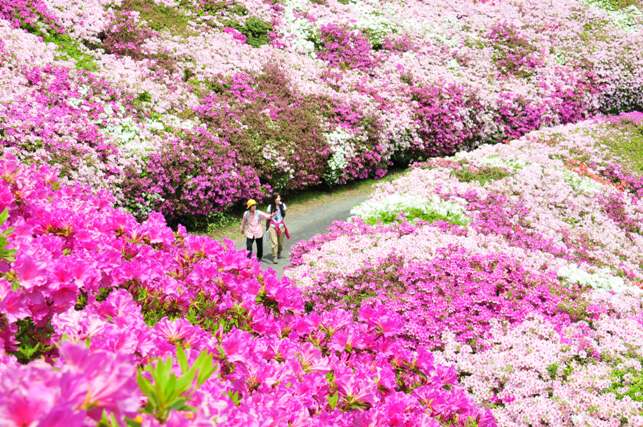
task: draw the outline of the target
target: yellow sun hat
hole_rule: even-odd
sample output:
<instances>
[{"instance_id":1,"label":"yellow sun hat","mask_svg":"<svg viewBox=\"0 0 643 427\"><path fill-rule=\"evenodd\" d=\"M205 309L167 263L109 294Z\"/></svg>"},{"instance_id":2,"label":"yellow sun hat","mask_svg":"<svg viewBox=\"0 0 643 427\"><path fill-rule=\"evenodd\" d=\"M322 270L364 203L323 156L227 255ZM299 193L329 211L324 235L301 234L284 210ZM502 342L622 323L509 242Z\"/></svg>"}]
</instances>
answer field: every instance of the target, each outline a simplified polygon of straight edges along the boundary
<instances>
[{"instance_id":1,"label":"yellow sun hat","mask_svg":"<svg viewBox=\"0 0 643 427\"><path fill-rule=\"evenodd\" d=\"M249 199L246 204L247 208L249 209L253 206L257 205L257 202L253 199Z\"/></svg>"}]
</instances>

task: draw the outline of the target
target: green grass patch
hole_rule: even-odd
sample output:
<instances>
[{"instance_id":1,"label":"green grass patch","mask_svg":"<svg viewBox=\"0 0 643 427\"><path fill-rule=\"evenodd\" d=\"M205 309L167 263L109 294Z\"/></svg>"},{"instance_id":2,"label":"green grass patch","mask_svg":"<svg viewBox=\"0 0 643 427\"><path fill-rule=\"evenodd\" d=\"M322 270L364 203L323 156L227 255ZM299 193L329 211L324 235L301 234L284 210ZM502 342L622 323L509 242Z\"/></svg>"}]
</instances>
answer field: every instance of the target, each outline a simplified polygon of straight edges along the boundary
<instances>
[{"instance_id":1,"label":"green grass patch","mask_svg":"<svg viewBox=\"0 0 643 427\"><path fill-rule=\"evenodd\" d=\"M77 70L78 69L94 72L98 70L94 57L82 50L79 43L66 34L61 34L54 32L48 33L40 34L45 42L55 43L60 59L71 60L75 62Z\"/></svg>"},{"instance_id":2,"label":"green grass patch","mask_svg":"<svg viewBox=\"0 0 643 427\"><path fill-rule=\"evenodd\" d=\"M457 225L466 226L469 221L464 215L456 212L440 213L428 207L424 209L420 208L408 208L403 210L393 211L387 211L379 212L377 216L369 217L364 221L372 226L380 222L386 224L398 222L401 214L403 214L405 219L410 222L418 220L426 221L431 223L437 221L445 221Z\"/></svg>"},{"instance_id":3,"label":"green grass patch","mask_svg":"<svg viewBox=\"0 0 643 427\"><path fill-rule=\"evenodd\" d=\"M184 37L194 35L189 25L190 19L181 9L157 4L155 2L146 0L125 0L120 8L126 10L132 10L140 13L140 18L147 22L150 28L156 31L166 31L172 34Z\"/></svg>"},{"instance_id":4,"label":"green grass patch","mask_svg":"<svg viewBox=\"0 0 643 427\"><path fill-rule=\"evenodd\" d=\"M461 182L471 182L475 181L484 186L486 184L490 182L504 178L511 174L507 171L498 167L483 167L473 171L464 166L461 170L456 170L451 174L454 176Z\"/></svg>"},{"instance_id":5,"label":"green grass patch","mask_svg":"<svg viewBox=\"0 0 643 427\"><path fill-rule=\"evenodd\" d=\"M243 24L241 24L235 20L228 20L224 23L225 25L235 29L246 36L248 44L256 48L269 43L269 39L268 35L273 29L271 24L256 17L252 16L247 18Z\"/></svg>"},{"instance_id":6,"label":"green grass patch","mask_svg":"<svg viewBox=\"0 0 643 427\"><path fill-rule=\"evenodd\" d=\"M613 132L598 140L602 145L606 146L613 155L620 160L624 167L638 176L643 175L643 125L637 125L631 122L624 122L619 125L617 132Z\"/></svg>"}]
</instances>

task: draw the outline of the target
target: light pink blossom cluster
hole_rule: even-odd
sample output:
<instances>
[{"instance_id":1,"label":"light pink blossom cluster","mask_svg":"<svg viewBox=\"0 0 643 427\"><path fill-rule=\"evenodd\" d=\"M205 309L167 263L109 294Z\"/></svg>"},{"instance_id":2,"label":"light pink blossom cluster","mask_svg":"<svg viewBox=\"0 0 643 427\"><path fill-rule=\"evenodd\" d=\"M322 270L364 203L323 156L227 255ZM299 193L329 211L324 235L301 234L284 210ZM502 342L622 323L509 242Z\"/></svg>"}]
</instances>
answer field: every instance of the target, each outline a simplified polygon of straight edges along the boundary
<instances>
[{"instance_id":1,"label":"light pink blossom cluster","mask_svg":"<svg viewBox=\"0 0 643 427\"><path fill-rule=\"evenodd\" d=\"M359 315L385 306L389 318L402 323L399 331L380 328L410 348L427 347L439 353L437 359L456 368L460 382L478 403L491 409L501 425L639 425L642 405L639 389L643 315L640 255L643 242L639 228L643 222L642 177L622 150L635 141L643 123L641 113L630 113L532 132L508 144L483 146L473 151L419 163L402 178L378 186L371 198L354 209L355 218L334 224L328 234L320 235L295 247L286 275L298 285L314 311L343 308Z\"/></svg>"},{"instance_id":2,"label":"light pink blossom cluster","mask_svg":"<svg viewBox=\"0 0 643 427\"><path fill-rule=\"evenodd\" d=\"M260 179L274 188L298 188L296 168L307 177L302 186L342 184L352 180L381 176L393 165L479 146L483 143L509 141L537 128L579 121L597 112L612 113L641 109L643 74L637 47L641 44L640 16L630 8L606 10L603 2L564 0L550 4L545 2L417 1L300 1L267 2L255 0L223 1L89 1L0 1L0 30L8 62L0 65L0 97L11 112L32 101L17 95L29 90L36 97L44 88L30 88L24 77L24 67L68 66L72 80L89 69L98 81L106 81L117 91L115 103L125 106L135 100L135 108L117 115L116 122L96 124L117 145L128 145L121 163L134 163L133 169L117 167L105 183L121 203L142 216L164 202L161 192L145 194L146 204L122 188L124 175L146 176L148 156L162 147L161 141L178 137L185 131L206 126L211 134L218 134L216 126L197 114L198 105L227 88L216 83L242 73L259 79L269 67L280 68L292 97L317 103L319 107L306 113L322 123L322 129L310 128L310 139L320 139L325 143L323 167L300 160L295 164L273 149L235 148L240 159L247 150L258 154L242 166L255 169ZM229 122L241 139L268 147L276 140L244 122ZM106 179L100 160L83 162L81 182L98 183ZM48 145L22 145L20 158L54 159L55 153L33 155L35 151L47 151ZM199 212L225 209L208 197L198 200ZM43 113L43 120L59 123L56 109ZM291 157L305 160L307 147L296 147ZM292 127L309 128L303 118ZM84 145L82 138L69 144ZM25 139L37 139L36 131Z\"/></svg>"}]
</instances>

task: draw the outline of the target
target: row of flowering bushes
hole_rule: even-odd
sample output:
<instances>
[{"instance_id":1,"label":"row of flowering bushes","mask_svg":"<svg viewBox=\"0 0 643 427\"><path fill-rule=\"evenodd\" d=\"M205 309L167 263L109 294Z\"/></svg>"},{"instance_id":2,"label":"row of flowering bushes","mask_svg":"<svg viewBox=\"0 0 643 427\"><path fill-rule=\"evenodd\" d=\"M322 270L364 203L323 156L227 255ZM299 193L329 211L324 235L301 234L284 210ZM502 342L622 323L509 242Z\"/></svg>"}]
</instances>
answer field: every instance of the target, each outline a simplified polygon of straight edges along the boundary
<instances>
[{"instance_id":1,"label":"row of flowering bushes","mask_svg":"<svg viewBox=\"0 0 643 427\"><path fill-rule=\"evenodd\" d=\"M384 175L391 165L476 147L485 142L511 140L540 127L577 121L597 112L615 112L640 109L643 95L639 50L641 43L640 8L627 2L563 0L552 4L519 0L508 2L484 1L367 1L153 0L0 0L0 142L22 161L58 164L65 179L110 190L118 202L141 217L160 209L170 220L225 209L245 198L263 195L272 188L293 190ZM185 158L176 152L186 145L191 147ZM208 157L212 162L194 161Z\"/></svg>"},{"instance_id":2,"label":"row of flowering bushes","mask_svg":"<svg viewBox=\"0 0 643 427\"><path fill-rule=\"evenodd\" d=\"M641 425L643 405L641 382L643 378L643 277L640 266L643 243L643 182L641 158L642 113L632 113L614 118L604 118L533 132L509 144L483 146L471 152L418 164L405 176L378 187L371 199L356 207L352 221L335 223L328 233L299 244L293 251L292 264L285 274L302 289L311 311L323 313L341 308L362 316L375 312L402 326L386 331L406 349L425 348L432 351L436 360L456 370L458 380L477 404L490 409L500 425L569 425L586 426Z\"/></svg>"},{"instance_id":3,"label":"row of flowering bushes","mask_svg":"<svg viewBox=\"0 0 643 427\"><path fill-rule=\"evenodd\" d=\"M640 262L643 182L639 155L615 162L614 155L640 152L641 113L537 131L507 145L485 146L469 153L419 164L406 176L380 187L371 200L355 208L356 220L336 223L331 232L298 245L284 280L225 243L168 229L161 214L153 214L143 223L114 205L115 197L87 186L62 184L57 168L23 164L9 153L0 158L0 425L58 425L322 425L640 425L643 328Z\"/></svg>"},{"instance_id":4,"label":"row of flowering bushes","mask_svg":"<svg viewBox=\"0 0 643 427\"><path fill-rule=\"evenodd\" d=\"M475 404L458 385L455 370L434 362L433 355L424 349L410 350L393 337L403 325L382 310L366 310L358 316L342 308L321 315L306 311L302 292L271 270L262 271L257 263L227 244L169 229L159 213L138 224L132 215L113 206L114 198L106 192L96 193L86 186L60 184L57 170L46 166L25 166L9 154L0 159L0 209L2 216L0 295L0 424L4 426L167 425L415 425L496 425L491 412Z\"/></svg>"}]
</instances>

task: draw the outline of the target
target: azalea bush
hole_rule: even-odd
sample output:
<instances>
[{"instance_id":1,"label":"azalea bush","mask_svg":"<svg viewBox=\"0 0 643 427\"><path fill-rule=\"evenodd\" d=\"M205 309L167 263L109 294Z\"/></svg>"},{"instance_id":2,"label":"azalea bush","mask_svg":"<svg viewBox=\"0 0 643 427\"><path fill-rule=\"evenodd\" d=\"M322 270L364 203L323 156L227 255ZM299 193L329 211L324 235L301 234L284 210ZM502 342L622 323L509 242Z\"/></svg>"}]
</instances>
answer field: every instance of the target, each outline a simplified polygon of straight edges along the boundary
<instances>
[{"instance_id":1,"label":"azalea bush","mask_svg":"<svg viewBox=\"0 0 643 427\"><path fill-rule=\"evenodd\" d=\"M319 117L327 103L322 99L300 96L289 89L290 83L281 69L270 65L256 78L246 74L236 74L230 79L214 85L214 90L205 96L196 110L214 132L229 141L236 150L242 163L253 167L262 180L279 189L300 189L320 184L326 166L329 150L323 134L323 124Z\"/></svg>"},{"instance_id":2,"label":"azalea bush","mask_svg":"<svg viewBox=\"0 0 643 427\"><path fill-rule=\"evenodd\" d=\"M638 256L641 240L640 225L643 215L640 172L631 165L636 156L622 146L641 139L642 114L635 113L532 132L506 145L486 145L468 153L417 163L407 175L378 187L371 198L353 209L354 217L347 222L336 222L328 232L294 247L286 276L302 289L310 311L317 312L342 308L360 316L384 312L388 323L381 323L381 330L409 349L430 348L438 360L457 369L459 381L480 405L490 409L501 425L549 424L572 425L639 425L643 402L638 392L641 372L641 322L643 286Z\"/></svg>"},{"instance_id":3,"label":"azalea bush","mask_svg":"<svg viewBox=\"0 0 643 427\"><path fill-rule=\"evenodd\" d=\"M160 151L152 154L148 160L144 176L140 177L134 172L127 184L126 190L136 202L143 206L149 204L148 210L157 210L172 218L185 218L205 216L232 206L236 201L251 198L262 199L269 187L265 188L260 182L255 169L240 162L236 153L228 143L212 135L206 129L202 128L191 132L179 139L168 141Z\"/></svg>"},{"instance_id":4,"label":"azalea bush","mask_svg":"<svg viewBox=\"0 0 643 427\"><path fill-rule=\"evenodd\" d=\"M142 201L140 192L132 192L129 182L146 178L148 160L161 153L165 141L176 141L202 127L228 143L243 166L253 168L262 185L287 190L339 185L355 180L382 176L393 166L473 148L487 142L507 142L539 128L583 120L597 112L616 113L641 109L641 80L637 46L641 45L640 9L626 2L563 0L554 5L468 1L393 2L382 12L380 2L318 2L196 1L25 0L0 2L0 30L3 61L0 65L0 139L7 138L21 160L68 165L70 179L111 190L118 203L142 218L149 214L161 192ZM66 70L69 89L34 80L27 75L35 66L45 70ZM27 116L18 142L13 141L19 115L36 115L38 126ZM164 215L172 222L186 219L183 214L165 208ZM213 205L206 197L200 203L215 210L228 209L228 201ZM79 123L96 137L80 134L68 123ZM69 149L65 155L51 139L64 139ZM90 116L81 101L93 96ZM243 201L244 192L235 192L233 205ZM99 99L96 81L110 99ZM52 93L57 96L66 91L67 95L49 105ZM25 113L23 104L39 106Z\"/></svg>"},{"instance_id":5,"label":"azalea bush","mask_svg":"<svg viewBox=\"0 0 643 427\"><path fill-rule=\"evenodd\" d=\"M403 325L381 308L366 309L357 317L341 308L321 315L306 312L302 291L233 248L232 243L186 234L184 227L172 232L157 213L141 224L123 210L113 207L113 198L107 193L96 193L86 186L61 184L55 168L22 166L12 155L0 159L2 226L2 276L0 280L0 369L3 380L0 386L0 419L3 425L49 424L62 421L67 425L191 425L195 423L250 424L270 419L279 424L444 424L494 426L492 413L474 404L457 382L455 370L435 363L432 354L425 349L409 350L392 338Z\"/></svg>"}]
</instances>

